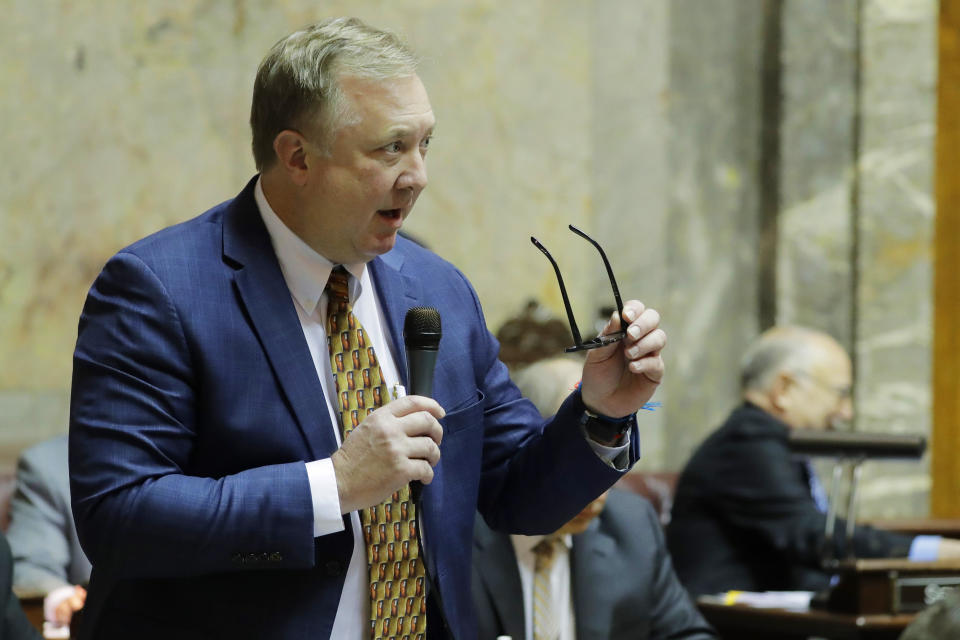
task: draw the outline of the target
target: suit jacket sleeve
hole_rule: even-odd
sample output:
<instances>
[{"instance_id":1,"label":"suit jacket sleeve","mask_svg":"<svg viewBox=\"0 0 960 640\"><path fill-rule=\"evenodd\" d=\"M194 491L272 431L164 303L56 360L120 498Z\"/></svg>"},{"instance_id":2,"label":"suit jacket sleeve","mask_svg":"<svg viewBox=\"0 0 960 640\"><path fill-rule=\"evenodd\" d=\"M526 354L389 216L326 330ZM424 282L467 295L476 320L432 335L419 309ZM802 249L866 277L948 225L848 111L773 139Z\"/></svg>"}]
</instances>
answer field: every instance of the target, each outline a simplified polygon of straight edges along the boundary
<instances>
[{"instance_id":1,"label":"suit jacket sleeve","mask_svg":"<svg viewBox=\"0 0 960 640\"><path fill-rule=\"evenodd\" d=\"M598 456L579 426L579 420L585 410L579 390L571 393L554 416L544 421L532 403L523 397L510 379L506 366L498 359L499 345L487 329L480 305L472 288L461 273L463 291L468 293L476 315L476 321L467 323L475 334L471 338L475 376L485 397L483 424L484 433L480 490L477 508L492 529L528 535L552 533L575 515L585 505L617 481L625 472L609 465ZM634 419L627 459L627 470L639 457L639 436ZM544 496L561 498L544 504Z\"/></svg>"},{"instance_id":2,"label":"suit jacket sleeve","mask_svg":"<svg viewBox=\"0 0 960 640\"><path fill-rule=\"evenodd\" d=\"M221 477L205 477L189 473L193 444L199 430L198 413L205 399L194 372L221 363L192 361L192 353L177 310L163 283L146 263L131 252L121 252L109 261L91 289L81 317L75 354L71 406L70 460L73 507L81 542L93 564L121 577L194 575L219 571L252 568L233 560L236 549L259 550L272 559L271 568L306 567L313 562L312 509L305 467L302 461L254 467ZM230 442L224 442L225 455L229 455Z\"/></svg>"},{"instance_id":3,"label":"suit jacket sleeve","mask_svg":"<svg viewBox=\"0 0 960 640\"><path fill-rule=\"evenodd\" d=\"M89 577L89 564L84 557L75 558L75 533L70 505L66 439L62 437L40 443L25 451L18 461L15 492L11 504L11 523L7 536L14 554L14 583L19 590L44 593L69 584L88 582Z\"/></svg>"}]
</instances>

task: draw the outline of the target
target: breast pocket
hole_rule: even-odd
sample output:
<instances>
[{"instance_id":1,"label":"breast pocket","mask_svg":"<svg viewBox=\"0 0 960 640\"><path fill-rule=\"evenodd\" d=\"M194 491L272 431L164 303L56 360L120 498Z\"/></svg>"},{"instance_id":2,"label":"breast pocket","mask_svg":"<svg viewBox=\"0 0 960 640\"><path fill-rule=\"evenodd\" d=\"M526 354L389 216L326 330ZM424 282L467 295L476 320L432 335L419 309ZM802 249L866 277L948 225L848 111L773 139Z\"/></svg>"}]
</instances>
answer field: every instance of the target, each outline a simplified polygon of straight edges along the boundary
<instances>
[{"instance_id":1,"label":"breast pocket","mask_svg":"<svg viewBox=\"0 0 960 640\"><path fill-rule=\"evenodd\" d=\"M480 390L476 390L476 395L453 408L448 410L444 418L440 420L442 426L445 434L452 434L475 427L482 426L483 422L483 407L485 396Z\"/></svg>"}]
</instances>

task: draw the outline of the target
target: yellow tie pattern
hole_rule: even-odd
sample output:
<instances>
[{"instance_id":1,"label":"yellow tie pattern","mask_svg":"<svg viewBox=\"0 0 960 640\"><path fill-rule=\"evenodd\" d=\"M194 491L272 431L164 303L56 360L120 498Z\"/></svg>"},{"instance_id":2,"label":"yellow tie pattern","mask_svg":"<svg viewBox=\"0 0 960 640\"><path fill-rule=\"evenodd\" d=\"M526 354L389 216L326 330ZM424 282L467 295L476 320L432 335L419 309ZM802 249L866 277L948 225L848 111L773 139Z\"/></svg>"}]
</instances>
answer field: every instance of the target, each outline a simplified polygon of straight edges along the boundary
<instances>
[{"instance_id":1,"label":"yellow tie pattern","mask_svg":"<svg viewBox=\"0 0 960 640\"><path fill-rule=\"evenodd\" d=\"M417 544L415 507L410 499L408 486L404 486L383 503L361 510L360 514L367 548L371 605L370 638L377 640L424 640L426 629L425 575ZM353 313L349 300L349 274L341 267L336 267L327 282L328 304L328 346L338 399L341 431L343 439L372 412L389 401L388 390L373 348Z\"/></svg>"},{"instance_id":2,"label":"yellow tie pattern","mask_svg":"<svg viewBox=\"0 0 960 640\"><path fill-rule=\"evenodd\" d=\"M534 640L557 640L560 628L553 600L553 594L551 588L551 571L556 557L558 545L563 544L561 539L551 536L547 536L532 549L535 557L534 569L533 616Z\"/></svg>"}]
</instances>

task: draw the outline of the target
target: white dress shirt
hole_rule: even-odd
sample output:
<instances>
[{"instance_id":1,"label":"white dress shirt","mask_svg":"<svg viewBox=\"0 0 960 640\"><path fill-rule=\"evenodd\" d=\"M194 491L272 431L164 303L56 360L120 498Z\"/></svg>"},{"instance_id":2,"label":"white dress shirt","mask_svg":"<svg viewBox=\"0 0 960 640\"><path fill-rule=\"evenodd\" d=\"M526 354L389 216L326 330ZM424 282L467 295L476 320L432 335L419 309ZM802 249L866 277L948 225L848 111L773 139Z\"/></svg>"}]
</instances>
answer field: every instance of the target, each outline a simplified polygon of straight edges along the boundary
<instances>
[{"instance_id":1,"label":"white dress shirt","mask_svg":"<svg viewBox=\"0 0 960 640\"><path fill-rule=\"evenodd\" d=\"M556 555L551 566L549 579L552 609L558 616L559 640L576 640L576 632L571 583L570 551L572 547L572 535L566 534L559 537L563 544L557 546ZM543 540L544 536L511 535L520 574L523 598L524 622L525 638L533 639L533 592L534 572L536 557L532 549Z\"/></svg>"},{"instance_id":2,"label":"white dress shirt","mask_svg":"<svg viewBox=\"0 0 960 640\"><path fill-rule=\"evenodd\" d=\"M281 221L268 203L258 179L254 195L295 306L323 391L338 446L341 442L338 424L338 408L330 401L338 397L329 391L335 387L327 344L327 297L324 292L326 283L335 265L308 246ZM331 634L331 638L364 638L369 634L369 580L365 545L358 512L350 512L354 544L339 605ZM355 314L374 348L388 389L394 389L399 383L396 359L384 328L387 324L378 301L365 263L344 266L350 274L350 296ZM314 511L314 537L342 531L343 525L335 475L331 459L327 458L306 463Z\"/></svg>"}]
</instances>

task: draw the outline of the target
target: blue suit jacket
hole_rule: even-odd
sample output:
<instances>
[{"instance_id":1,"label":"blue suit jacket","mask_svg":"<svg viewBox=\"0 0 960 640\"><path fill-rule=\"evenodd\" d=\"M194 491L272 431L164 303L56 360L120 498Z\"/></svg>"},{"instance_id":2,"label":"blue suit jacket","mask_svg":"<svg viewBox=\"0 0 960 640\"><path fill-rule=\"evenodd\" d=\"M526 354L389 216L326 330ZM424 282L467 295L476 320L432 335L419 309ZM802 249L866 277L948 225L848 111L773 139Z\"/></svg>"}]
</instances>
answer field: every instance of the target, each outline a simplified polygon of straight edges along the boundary
<instances>
[{"instance_id":1,"label":"blue suit jacket","mask_svg":"<svg viewBox=\"0 0 960 640\"><path fill-rule=\"evenodd\" d=\"M328 638L354 542L347 517L344 532L313 539L312 506L304 461L329 457L337 446L322 391L293 303L254 200L252 180L239 196L193 219L146 238L114 255L91 288L79 323L71 402L70 461L73 507L81 542L94 567L81 636L98 638L125 637L133 624L167 638ZM555 529L621 476L597 457L577 427L583 404L575 393L546 424L510 381L471 285L457 269L420 247L399 237L394 250L369 262L401 372L407 368L400 338L406 309L419 305L436 306L443 319L443 336L436 368L434 396L446 410L440 462L422 497L427 562L436 572L447 618L457 639L476 635L470 596L470 555L474 510L479 509L493 526L512 532L541 533ZM630 464L638 457L638 435L633 431Z\"/></svg>"}]
</instances>

